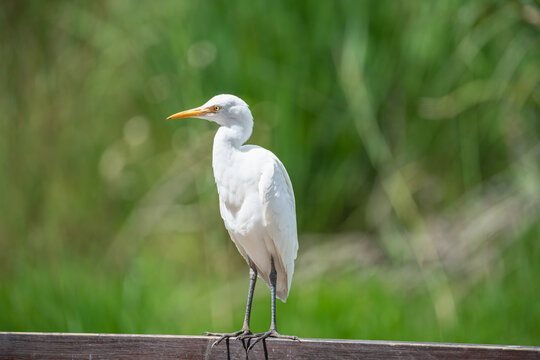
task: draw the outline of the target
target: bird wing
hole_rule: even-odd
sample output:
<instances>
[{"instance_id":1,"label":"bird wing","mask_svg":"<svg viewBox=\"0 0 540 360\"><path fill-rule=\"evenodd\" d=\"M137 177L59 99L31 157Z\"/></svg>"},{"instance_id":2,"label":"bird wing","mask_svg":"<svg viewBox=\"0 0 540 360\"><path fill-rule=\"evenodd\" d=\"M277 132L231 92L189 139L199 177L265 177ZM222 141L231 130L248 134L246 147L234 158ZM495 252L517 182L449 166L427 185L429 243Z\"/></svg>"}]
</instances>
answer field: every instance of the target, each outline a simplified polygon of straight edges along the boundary
<instances>
[{"instance_id":1,"label":"bird wing","mask_svg":"<svg viewBox=\"0 0 540 360\"><path fill-rule=\"evenodd\" d=\"M280 278L278 270L277 296L284 302L289 292L294 271L294 261L297 257L298 245L294 194L291 182L285 168L279 159L272 154L272 160L264 167L259 184L259 191L261 198L263 213L263 220L267 234L273 242L279 258L275 260L277 269L280 264L285 273Z\"/></svg>"}]
</instances>

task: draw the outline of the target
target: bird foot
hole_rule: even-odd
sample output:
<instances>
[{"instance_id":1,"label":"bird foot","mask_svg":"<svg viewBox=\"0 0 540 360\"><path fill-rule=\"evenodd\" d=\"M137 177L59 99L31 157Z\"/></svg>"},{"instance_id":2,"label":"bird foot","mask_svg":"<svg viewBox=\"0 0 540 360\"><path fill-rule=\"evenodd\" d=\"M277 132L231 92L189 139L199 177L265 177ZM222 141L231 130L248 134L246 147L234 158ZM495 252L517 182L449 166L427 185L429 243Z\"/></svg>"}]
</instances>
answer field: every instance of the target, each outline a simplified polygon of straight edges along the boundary
<instances>
[{"instance_id":1,"label":"bird foot","mask_svg":"<svg viewBox=\"0 0 540 360\"><path fill-rule=\"evenodd\" d=\"M270 337L274 338L291 340L298 341L300 339L296 336L285 335L279 334L276 329L271 329L268 331L263 333L242 335L242 336L238 338L244 339L254 339L253 343L249 344L247 351L249 352L257 343Z\"/></svg>"},{"instance_id":2,"label":"bird foot","mask_svg":"<svg viewBox=\"0 0 540 360\"><path fill-rule=\"evenodd\" d=\"M205 332L204 334L208 336L219 336L219 340L218 338L212 345L212 347L216 346L217 345L225 339L231 338L234 337L241 337L253 335L249 329L242 329L240 330L235 332L229 333L223 333Z\"/></svg>"}]
</instances>

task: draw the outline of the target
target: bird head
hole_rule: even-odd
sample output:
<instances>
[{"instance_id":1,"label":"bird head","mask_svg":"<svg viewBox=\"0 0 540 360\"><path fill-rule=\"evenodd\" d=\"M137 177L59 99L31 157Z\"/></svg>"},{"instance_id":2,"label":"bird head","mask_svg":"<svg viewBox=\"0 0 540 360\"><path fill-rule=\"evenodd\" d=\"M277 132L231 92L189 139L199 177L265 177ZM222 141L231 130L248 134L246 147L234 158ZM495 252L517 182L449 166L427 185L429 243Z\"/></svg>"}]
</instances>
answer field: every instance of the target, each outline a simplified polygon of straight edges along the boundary
<instances>
[{"instance_id":1,"label":"bird head","mask_svg":"<svg viewBox=\"0 0 540 360\"><path fill-rule=\"evenodd\" d=\"M253 119L248 105L243 100L236 96L227 94L221 94L213 97L203 105L195 108L177 113L168 117L167 119L192 118L199 118L214 122L222 126L231 126L236 124L241 125L247 125L245 121L252 123Z\"/></svg>"}]
</instances>

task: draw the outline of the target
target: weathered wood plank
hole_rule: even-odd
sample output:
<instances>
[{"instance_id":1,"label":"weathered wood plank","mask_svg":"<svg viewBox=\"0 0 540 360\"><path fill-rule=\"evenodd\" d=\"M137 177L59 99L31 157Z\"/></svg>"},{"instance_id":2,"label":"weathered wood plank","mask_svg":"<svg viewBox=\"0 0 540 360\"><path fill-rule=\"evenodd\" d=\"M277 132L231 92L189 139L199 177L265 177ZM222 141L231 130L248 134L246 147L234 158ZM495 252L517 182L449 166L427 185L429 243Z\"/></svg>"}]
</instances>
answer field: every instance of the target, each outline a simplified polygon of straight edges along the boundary
<instances>
[{"instance_id":1,"label":"weathered wood plank","mask_svg":"<svg viewBox=\"0 0 540 360\"><path fill-rule=\"evenodd\" d=\"M103 359L107 358L128 359L245 359L245 352L240 341L230 340L228 348L225 341L212 349L211 345L215 338L200 336L136 335L45 333L22 333L0 332L0 359ZM540 359L540 347L427 343L375 341L312 339L303 339L299 342L272 339L265 342L269 359L509 359ZM249 359L265 359L263 344L258 345L249 353Z\"/></svg>"}]
</instances>

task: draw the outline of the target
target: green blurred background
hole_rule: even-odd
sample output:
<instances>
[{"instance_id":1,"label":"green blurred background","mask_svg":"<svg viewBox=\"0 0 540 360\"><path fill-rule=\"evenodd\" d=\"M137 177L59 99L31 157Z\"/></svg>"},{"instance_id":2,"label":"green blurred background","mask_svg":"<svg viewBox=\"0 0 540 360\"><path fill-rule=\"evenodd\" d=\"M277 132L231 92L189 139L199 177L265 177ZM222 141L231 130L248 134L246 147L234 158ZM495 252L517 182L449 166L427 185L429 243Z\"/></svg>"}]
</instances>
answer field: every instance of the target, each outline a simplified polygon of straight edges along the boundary
<instances>
[{"instance_id":1,"label":"green blurred background","mask_svg":"<svg viewBox=\"0 0 540 360\"><path fill-rule=\"evenodd\" d=\"M202 104L216 93L234 93L250 103L256 122L251 142L270 148L286 165L296 193L300 248L289 302L278 304L278 328L282 333L310 337L518 344L540 345L540 6L538 1L174 1L117 1L2 1L0 13L0 330L190 334L237 330L242 324L249 270L223 228L211 166L211 148L215 125L200 120L164 121L167 115ZM253 331L267 330L270 316L269 290L259 281L254 302Z\"/></svg>"}]
</instances>

